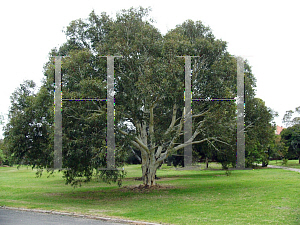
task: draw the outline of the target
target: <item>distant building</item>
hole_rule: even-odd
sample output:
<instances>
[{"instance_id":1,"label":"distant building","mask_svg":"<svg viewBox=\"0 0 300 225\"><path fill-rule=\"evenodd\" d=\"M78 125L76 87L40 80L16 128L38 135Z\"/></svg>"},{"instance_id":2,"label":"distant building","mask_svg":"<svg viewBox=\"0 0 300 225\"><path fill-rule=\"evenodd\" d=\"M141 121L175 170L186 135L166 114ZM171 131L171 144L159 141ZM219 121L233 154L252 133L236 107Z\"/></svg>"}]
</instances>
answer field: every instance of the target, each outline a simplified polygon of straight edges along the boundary
<instances>
[{"instance_id":1,"label":"distant building","mask_svg":"<svg viewBox=\"0 0 300 225\"><path fill-rule=\"evenodd\" d=\"M278 126L277 124L275 134L277 135L281 135L280 134L283 129L286 129L281 126Z\"/></svg>"}]
</instances>

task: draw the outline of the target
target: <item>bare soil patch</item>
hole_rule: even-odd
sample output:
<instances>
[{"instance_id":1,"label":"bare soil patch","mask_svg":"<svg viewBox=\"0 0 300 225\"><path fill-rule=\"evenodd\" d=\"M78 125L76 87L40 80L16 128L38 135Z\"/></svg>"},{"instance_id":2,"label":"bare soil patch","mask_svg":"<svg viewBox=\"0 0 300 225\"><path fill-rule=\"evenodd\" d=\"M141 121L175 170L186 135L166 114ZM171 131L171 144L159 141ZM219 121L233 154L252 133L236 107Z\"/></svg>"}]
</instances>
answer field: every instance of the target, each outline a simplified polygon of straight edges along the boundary
<instances>
[{"instance_id":1,"label":"bare soil patch","mask_svg":"<svg viewBox=\"0 0 300 225\"><path fill-rule=\"evenodd\" d=\"M178 178L178 176L174 176L172 177L156 177L155 180L163 181L172 180L176 180L174 179ZM136 178L132 178L136 181L142 181L142 178L140 177Z\"/></svg>"},{"instance_id":2,"label":"bare soil patch","mask_svg":"<svg viewBox=\"0 0 300 225\"><path fill-rule=\"evenodd\" d=\"M175 186L167 185L161 185L157 184L152 186L146 186L142 184L140 185L125 186L119 189L116 190L126 192L130 191L135 192L139 192L143 193L146 192L150 192L154 190L164 190L173 189L177 188Z\"/></svg>"}]
</instances>

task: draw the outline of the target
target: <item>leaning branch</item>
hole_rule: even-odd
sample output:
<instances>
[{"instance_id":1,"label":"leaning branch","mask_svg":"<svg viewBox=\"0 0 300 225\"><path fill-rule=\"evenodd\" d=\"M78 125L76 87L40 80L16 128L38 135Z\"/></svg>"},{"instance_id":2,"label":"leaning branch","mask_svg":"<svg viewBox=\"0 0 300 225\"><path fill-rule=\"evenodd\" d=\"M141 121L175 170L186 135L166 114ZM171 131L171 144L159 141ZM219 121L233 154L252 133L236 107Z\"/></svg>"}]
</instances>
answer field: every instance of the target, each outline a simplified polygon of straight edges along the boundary
<instances>
[{"instance_id":1,"label":"leaning branch","mask_svg":"<svg viewBox=\"0 0 300 225\"><path fill-rule=\"evenodd\" d=\"M183 113L180 121L180 122L178 126L178 128L176 132L176 133L170 143L166 151L167 152L171 149L173 148L175 142L181 134L182 129L184 122L184 114Z\"/></svg>"},{"instance_id":2,"label":"leaning branch","mask_svg":"<svg viewBox=\"0 0 300 225\"><path fill-rule=\"evenodd\" d=\"M138 154L130 147L131 150L134 155L138 160L141 164L142 161Z\"/></svg>"},{"instance_id":3,"label":"leaning branch","mask_svg":"<svg viewBox=\"0 0 300 225\"><path fill-rule=\"evenodd\" d=\"M150 117L149 126L150 142L150 146L152 147L154 143L154 106L153 104L150 108Z\"/></svg>"},{"instance_id":4,"label":"leaning branch","mask_svg":"<svg viewBox=\"0 0 300 225\"><path fill-rule=\"evenodd\" d=\"M210 109L209 109L205 111L200 113L201 114L193 115L192 114L192 118L196 118L200 117L204 115L210 111Z\"/></svg>"},{"instance_id":5,"label":"leaning branch","mask_svg":"<svg viewBox=\"0 0 300 225\"><path fill-rule=\"evenodd\" d=\"M146 153L150 153L148 148L147 147L139 138L135 137L135 140L130 142L135 146L136 147L138 147L142 152L142 150L146 152ZM119 132L123 134L128 136L128 133L122 130L119 130Z\"/></svg>"},{"instance_id":6,"label":"leaning branch","mask_svg":"<svg viewBox=\"0 0 300 225\"><path fill-rule=\"evenodd\" d=\"M208 140L208 138L205 138L205 139L198 141L193 142L189 141L179 145L174 148L175 153L177 150L178 152L178 150L190 145L194 144L198 144L204 142Z\"/></svg>"},{"instance_id":7,"label":"leaning branch","mask_svg":"<svg viewBox=\"0 0 300 225\"><path fill-rule=\"evenodd\" d=\"M170 133L174 126L176 121L176 118L177 106L175 103L173 106L173 112L172 119L171 123L169 127L165 133L167 135L169 133Z\"/></svg>"}]
</instances>

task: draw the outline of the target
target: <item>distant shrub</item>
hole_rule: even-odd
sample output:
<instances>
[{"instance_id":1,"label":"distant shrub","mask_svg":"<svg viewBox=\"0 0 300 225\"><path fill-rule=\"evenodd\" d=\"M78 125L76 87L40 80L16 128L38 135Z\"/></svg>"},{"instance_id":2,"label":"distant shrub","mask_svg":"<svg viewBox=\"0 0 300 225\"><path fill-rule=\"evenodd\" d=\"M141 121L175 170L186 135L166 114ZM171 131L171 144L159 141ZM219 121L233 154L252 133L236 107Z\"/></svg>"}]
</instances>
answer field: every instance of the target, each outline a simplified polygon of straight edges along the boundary
<instances>
[{"instance_id":1,"label":"distant shrub","mask_svg":"<svg viewBox=\"0 0 300 225\"><path fill-rule=\"evenodd\" d=\"M287 166L288 160L289 159L284 158L282 161L282 165Z\"/></svg>"},{"instance_id":2,"label":"distant shrub","mask_svg":"<svg viewBox=\"0 0 300 225\"><path fill-rule=\"evenodd\" d=\"M2 166L6 160L6 157L3 152L1 148L0 151L0 166Z\"/></svg>"}]
</instances>

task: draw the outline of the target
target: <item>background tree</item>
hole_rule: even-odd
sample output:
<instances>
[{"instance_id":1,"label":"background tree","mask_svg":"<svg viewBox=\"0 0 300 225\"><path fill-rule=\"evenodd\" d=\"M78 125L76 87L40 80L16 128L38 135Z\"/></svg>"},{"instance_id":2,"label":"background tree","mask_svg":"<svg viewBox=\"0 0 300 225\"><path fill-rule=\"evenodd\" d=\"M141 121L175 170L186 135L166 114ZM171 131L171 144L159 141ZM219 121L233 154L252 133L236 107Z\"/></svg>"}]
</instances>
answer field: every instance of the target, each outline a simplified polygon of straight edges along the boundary
<instances>
[{"instance_id":1,"label":"background tree","mask_svg":"<svg viewBox=\"0 0 300 225\"><path fill-rule=\"evenodd\" d=\"M255 163L262 162L263 166L267 166L269 161L269 151L271 144L274 140L275 136L274 134L275 130L275 124L271 124L276 114L270 108L266 107L264 101L258 98L254 98L247 101L246 108L245 126L247 127L245 136L246 140L246 166L251 167Z\"/></svg>"},{"instance_id":2,"label":"background tree","mask_svg":"<svg viewBox=\"0 0 300 225\"><path fill-rule=\"evenodd\" d=\"M295 111L291 110L287 111L286 112L283 118L283 120L282 120L286 127L288 127L292 126L296 124L300 124L300 116L294 116L294 117L293 119L293 114L296 113L299 115L300 113L300 106L298 107L296 107Z\"/></svg>"},{"instance_id":3,"label":"background tree","mask_svg":"<svg viewBox=\"0 0 300 225\"><path fill-rule=\"evenodd\" d=\"M15 159L14 163L21 164L26 164L46 166L48 162L48 158L44 155L44 149L47 149L48 139L50 132L46 119L46 112L41 105L37 106L38 101L44 102L35 92L35 82L27 80L11 95L11 106L8 117L9 121L5 128L5 144Z\"/></svg>"},{"instance_id":4,"label":"background tree","mask_svg":"<svg viewBox=\"0 0 300 225\"><path fill-rule=\"evenodd\" d=\"M300 124L296 124L291 127L289 127L286 129L282 130L281 134L281 138L283 142L288 148L287 158L290 159L295 159L295 158L299 159L299 165L300 163Z\"/></svg>"},{"instance_id":5,"label":"background tree","mask_svg":"<svg viewBox=\"0 0 300 225\"><path fill-rule=\"evenodd\" d=\"M277 159L275 160L287 158L288 148L282 140L281 135L274 135L275 137L273 142L271 143L270 148L269 155L271 159Z\"/></svg>"}]
</instances>

